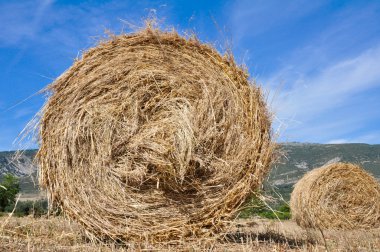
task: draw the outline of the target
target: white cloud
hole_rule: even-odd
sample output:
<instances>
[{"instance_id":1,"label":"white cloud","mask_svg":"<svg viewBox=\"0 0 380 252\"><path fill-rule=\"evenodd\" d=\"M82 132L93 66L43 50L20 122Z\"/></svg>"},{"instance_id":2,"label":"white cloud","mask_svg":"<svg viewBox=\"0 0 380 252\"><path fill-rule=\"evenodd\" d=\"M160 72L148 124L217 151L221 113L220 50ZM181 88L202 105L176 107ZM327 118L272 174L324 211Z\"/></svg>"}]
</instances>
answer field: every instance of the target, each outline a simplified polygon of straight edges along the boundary
<instances>
[{"instance_id":1,"label":"white cloud","mask_svg":"<svg viewBox=\"0 0 380 252\"><path fill-rule=\"evenodd\" d=\"M380 85L380 46L366 51L354 58L344 60L325 67L319 74L312 76L305 76L296 71L298 69L285 69L274 75L269 80L262 80L263 83L267 83L273 88L276 84L285 81L286 85L289 89L284 92L280 92L279 96L274 98L274 107L280 117L285 118L291 118L295 117L302 121L320 114L335 107L342 105L349 101L350 97L358 93Z\"/></svg>"},{"instance_id":2,"label":"white cloud","mask_svg":"<svg viewBox=\"0 0 380 252\"><path fill-rule=\"evenodd\" d=\"M341 144L348 143L348 140L346 139L334 139L329 141L328 140L327 144Z\"/></svg>"},{"instance_id":3,"label":"white cloud","mask_svg":"<svg viewBox=\"0 0 380 252\"><path fill-rule=\"evenodd\" d=\"M346 136L360 130L364 124L380 116L380 112L377 110L363 98L359 102L360 106L356 108L354 102L360 94L380 87L380 44L377 47L369 49L354 57L342 60L326 66L316 74L308 75L298 71L296 67L288 67L281 70L266 80L261 80L262 83L270 84L272 96L276 92L277 96L271 97L273 110L278 118L276 125L281 123L285 125L285 131L282 132L284 137L288 138L302 139L309 141L323 142L334 141L341 135L345 140ZM347 139L350 142L358 140L376 141L372 138L366 138L351 139ZM283 89L277 83L285 82ZM277 85L281 90L275 90Z\"/></svg>"},{"instance_id":4,"label":"white cloud","mask_svg":"<svg viewBox=\"0 0 380 252\"><path fill-rule=\"evenodd\" d=\"M380 139L380 131L372 131L370 132L365 134L350 138L344 139L333 139L329 141L325 142L328 144L335 144L354 143L371 143L378 144Z\"/></svg>"},{"instance_id":5,"label":"white cloud","mask_svg":"<svg viewBox=\"0 0 380 252\"><path fill-rule=\"evenodd\" d=\"M43 21L43 17L52 5L53 1L49 0L44 0L42 1L37 1L3 2L0 6L0 23L3 24L0 30L0 45L4 46L8 46L20 43L25 39L33 39L37 34L39 30L41 21Z\"/></svg>"},{"instance_id":6,"label":"white cloud","mask_svg":"<svg viewBox=\"0 0 380 252\"><path fill-rule=\"evenodd\" d=\"M363 135L358 136L348 140L348 142L355 143L376 143L378 144L380 140L380 131L372 131L368 133Z\"/></svg>"}]
</instances>

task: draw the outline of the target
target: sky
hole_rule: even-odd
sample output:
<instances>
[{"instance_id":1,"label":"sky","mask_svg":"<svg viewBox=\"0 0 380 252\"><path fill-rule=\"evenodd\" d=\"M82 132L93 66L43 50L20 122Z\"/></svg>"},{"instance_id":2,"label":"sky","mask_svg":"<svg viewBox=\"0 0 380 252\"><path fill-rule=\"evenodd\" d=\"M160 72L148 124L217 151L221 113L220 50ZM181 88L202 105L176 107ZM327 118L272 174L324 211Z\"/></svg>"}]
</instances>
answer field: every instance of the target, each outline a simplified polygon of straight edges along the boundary
<instances>
[{"instance_id":1,"label":"sky","mask_svg":"<svg viewBox=\"0 0 380 252\"><path fill-rule=\"evenodd\" d=\"M142 27L146 18L156 17L163 28L175 27L182 35L195 32L201 41L213 44L222 54L227 49L231 49L237 62L247 67L252 79L265 90L268 105L273 113L273 131L278 142L345 143L359 143L380 144L380 1L353 0L349 1L321 1L298 0L288 1L276 0L208 1L161 0L157 1L66 1L40 0L0 1L0 151L20 148L16 140L20 132L40 109L48 97L40 91L71 66L75 58L106 36L106 30L116 33L131 32ZM30 147L38 147L30 141Z\"/></svg>"}]
</instances>

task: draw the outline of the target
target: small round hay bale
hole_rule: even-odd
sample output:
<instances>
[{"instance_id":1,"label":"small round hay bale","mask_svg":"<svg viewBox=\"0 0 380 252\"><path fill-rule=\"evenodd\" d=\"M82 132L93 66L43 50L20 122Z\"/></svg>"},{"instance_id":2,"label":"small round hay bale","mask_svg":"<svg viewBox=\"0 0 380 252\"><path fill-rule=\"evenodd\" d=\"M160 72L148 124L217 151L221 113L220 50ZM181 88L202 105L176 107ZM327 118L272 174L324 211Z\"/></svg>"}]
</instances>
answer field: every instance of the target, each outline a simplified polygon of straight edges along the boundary
<instances>
[{"instance_id":1,"label":"small round hay bale","mask_svg":"<svg viewBox=\"0 0 380 252\"><path fill-rule=\"evenodd\" d=\"M107 238L124 241L149 242L159 242L211 235L223 229L227 221L234 217L238 208L254 190L258 189L269 170L274 145L271 140L271 123L261 89L248 80L248 74L236 65L230 56L222 56L209 45L201 44L197 39L186 39L173 32L164 32L150 28L136 33L116 36L89 50L64 73L47 88L52 93L42 112L40 123L40 147L37 157L40 169L40 184L49 191L51 202L58 204L69 217L79 222L91 233L100 239Z\"/></svg>"},{"instance_id":2,"label":"small round hay bale","mask_svg":"<svg viewBox=\"0 0 380 252\"><path fill-rule=\"evenodd\" d=\"M376 179L358 166L350 163L335 163L315 169L306 174L301 180L297 182L291 195L291 200L290 205L292 213L292 218L302 227L307 228L330 229L340 229L347 230L359 228L373 228L380 227L380 186Z\"/></svg>"}]
</instances>

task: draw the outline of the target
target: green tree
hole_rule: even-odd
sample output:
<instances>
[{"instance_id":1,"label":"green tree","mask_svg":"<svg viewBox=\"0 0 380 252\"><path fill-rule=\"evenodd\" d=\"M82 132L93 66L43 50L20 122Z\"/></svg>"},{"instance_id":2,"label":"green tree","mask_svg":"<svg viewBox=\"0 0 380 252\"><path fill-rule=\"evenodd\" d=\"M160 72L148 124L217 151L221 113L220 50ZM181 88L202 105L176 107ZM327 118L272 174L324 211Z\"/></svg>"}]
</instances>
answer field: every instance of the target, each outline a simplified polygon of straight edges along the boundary
<instances>
[{"instance_id":1,"label":"green tree","mask_svg":"<svg viewBox=\"0 0 380 252\"><path fill-rule=\"evenodd\" d=\"M0 184L0 211L4 211L6 207L15 203L16 196L19 192L20 190L19 179L15 176L11 174L7 174L2 177L2 181Z\"/></svg>"}]
</instances>

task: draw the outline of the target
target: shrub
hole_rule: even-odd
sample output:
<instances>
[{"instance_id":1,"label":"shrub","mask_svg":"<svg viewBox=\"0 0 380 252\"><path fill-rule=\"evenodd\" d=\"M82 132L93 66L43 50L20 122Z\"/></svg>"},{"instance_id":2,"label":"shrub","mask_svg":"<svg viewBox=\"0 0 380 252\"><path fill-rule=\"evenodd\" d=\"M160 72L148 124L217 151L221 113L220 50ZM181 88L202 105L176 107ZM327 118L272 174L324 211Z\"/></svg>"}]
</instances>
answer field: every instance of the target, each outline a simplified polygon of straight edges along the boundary
<instances>
[{"instance_id":1,"label":"shrub","mask_svg":"<svg viewBox=\"0 0 380 252\"><path fill-rule=\"evenodd\" d=\"M30 200L26 201L19 201L16 206L16 209L14 204L10 205L9 205L5 208L5 212L11 212L15 208L14 214L16 216L20 217L29 215L33 214L34 217L38 217L47 213L48 205L48 204L47 200L41 200L33 201Z\"/></svg>"},{"instance_id":2,"label":"shrub","mask_svg":"<svg viewBox=\"0 0 380 252\"><path fill-rule=\"evenodd\" d=\"M255 196L251 198L251 199L246 205L244 209L239 213L239 217L242 218L248 218L254 216L258 216L269 219L278 219L283 220L290 219L291 217L290 209L289 204L285 202L281 204L274 205L273 207L270 207L264 202Z\"/></svg>"},{"instance_id":3,"label":"shrub","mask_svg":"<svg viewBox=\"0 0 380 252\"><path fill-rule=\"evenodd\" d=\"M4 211L6 207L11 205L14 204L16 196L19 192L20 190L19 179L15 176L11 174L6 174L2 177L2 181L0 185L0 211Z\"/></svg>"}]
</instances>

